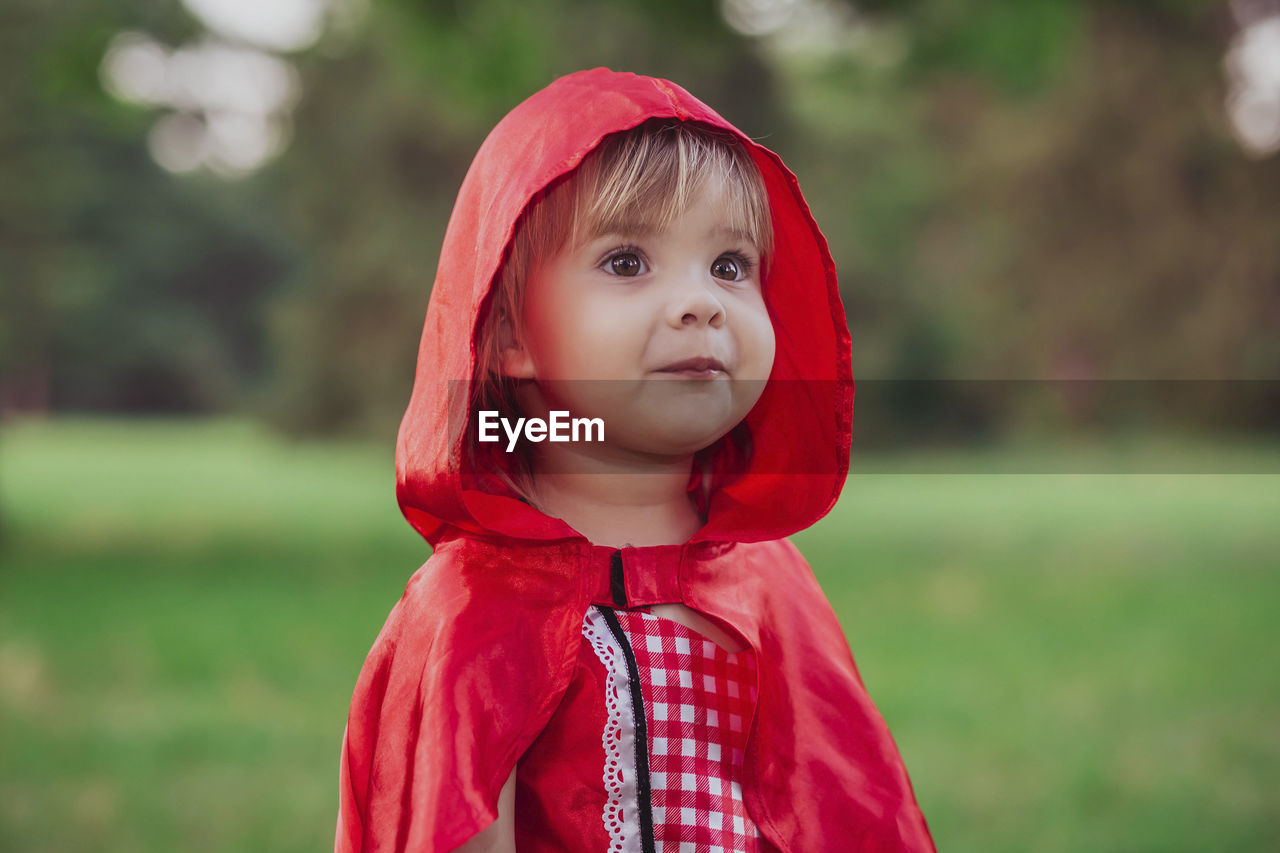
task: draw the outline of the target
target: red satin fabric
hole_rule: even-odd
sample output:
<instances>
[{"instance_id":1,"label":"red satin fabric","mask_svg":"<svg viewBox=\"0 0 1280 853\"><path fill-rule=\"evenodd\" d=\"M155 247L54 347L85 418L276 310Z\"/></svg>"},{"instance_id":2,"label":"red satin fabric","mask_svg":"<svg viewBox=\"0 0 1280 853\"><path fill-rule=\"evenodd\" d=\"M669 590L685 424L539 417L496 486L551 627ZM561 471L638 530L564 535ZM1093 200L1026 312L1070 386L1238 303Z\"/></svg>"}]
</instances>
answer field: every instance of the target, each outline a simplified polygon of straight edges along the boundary
<instances>
[{"instance_id":1,"label":"red satin fabric","mask_svg":"<svg viewBox=\"0 0 1280 853\"><path fill-rule=\"evenodd\" d=\"M397 496L406 518L435 547L432 556L412 578L378 637L357 682L344 738L335 851L446 851L458 846L495 820L498 791L518 761L517 815L522 798L566 796L583 767L570 753L561 764L547 759L554 746L538 739L571 690L585 689L577 667L583 617L592 602L610 606L610 548L593 545L569 527L511 496L465 488L457 430L449 429L450 401L467 400L476 321L520 212L536 192L575 167L603 136L658 116L705 122L738 133L760 167L770 194L777 249L763 287L778 342L775 366L763 396L747 418L755 445L749 473L711 495L707 524L686 544L622 549L628 606L682 601L750 644L758 661L759 697L745 756L743 793L749 812L770 844L782 851L933 851L934 847L893 740L863 686L837 618L803 558L784 537L809 526L831 509L847 474L853 395L849 340L832 260L792 175L772 152L755 144L684 90L668 81L596 69L562 77L511 111L485 140L463 184L448 228L423 332L415 384L397 446ZM566 809L567 833L583 840L607 837L589 809ZM543 827L517 822L517 847L523 851L562 849Z\"/></svg>"}]
</instances>

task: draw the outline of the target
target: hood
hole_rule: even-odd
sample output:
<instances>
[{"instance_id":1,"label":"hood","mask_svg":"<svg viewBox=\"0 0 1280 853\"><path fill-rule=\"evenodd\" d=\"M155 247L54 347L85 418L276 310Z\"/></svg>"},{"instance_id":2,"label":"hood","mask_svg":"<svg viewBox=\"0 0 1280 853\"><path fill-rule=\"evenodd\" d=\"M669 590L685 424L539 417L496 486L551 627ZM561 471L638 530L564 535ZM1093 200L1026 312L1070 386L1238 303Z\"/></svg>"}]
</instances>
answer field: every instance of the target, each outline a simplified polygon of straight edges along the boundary
<instances>
[{"instance_id":1,"label":"hood","mask_svg":"<svg viewBox=\"0 0 1280 853\"><path fill-rule=\"evenodd\" d=\"M464 179L447 228L421 340L412 395L399 431L396 456L397 497L404 516L432 545L459 532L539 540L582 537L562 520L551 518L514 496L463 487L463 431L449 419L465 413L476 356L475 339L481 312L523 209L545 186L573 169L606 135L629 129L653 117L703 122L734 133L750 151L764 178L772 209L776 248L761 286L777 337L775 363L763 394L746 418L754 449L747 471L710 494L706 523L690 541L758 541L782 538L810 526L832 508L847 476L853 401L849 336L833 260L790 171L773 152L754 142L678 85L665 80L598 68L563 76L513 109L487 136Z\"/></svg>"}]
</instances>

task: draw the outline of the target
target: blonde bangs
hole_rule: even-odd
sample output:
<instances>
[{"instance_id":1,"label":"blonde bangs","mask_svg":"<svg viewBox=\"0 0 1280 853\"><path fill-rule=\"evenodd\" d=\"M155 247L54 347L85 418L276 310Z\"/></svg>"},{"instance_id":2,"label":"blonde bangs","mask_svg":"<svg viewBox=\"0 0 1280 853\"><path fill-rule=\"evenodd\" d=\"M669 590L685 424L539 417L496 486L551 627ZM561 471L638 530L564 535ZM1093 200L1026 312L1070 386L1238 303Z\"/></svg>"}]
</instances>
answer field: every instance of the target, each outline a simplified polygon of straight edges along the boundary
<instances>
[{"instance_id":1,"label":"blonde bangs","mask_svg":"<svg viewBox=\"0 0 1280 853\"><path fill-rule=\"evenodd\" d=\"M585 159L573 184L574 193L572 238L576 244L612 232L666 230L711 180L718 184L726 228L744 233L763 256L772 252L773 235L767 191L751 155L734 135L710 127L660 119L606 139L592 156Z\"/></svg>"}]
</instances>

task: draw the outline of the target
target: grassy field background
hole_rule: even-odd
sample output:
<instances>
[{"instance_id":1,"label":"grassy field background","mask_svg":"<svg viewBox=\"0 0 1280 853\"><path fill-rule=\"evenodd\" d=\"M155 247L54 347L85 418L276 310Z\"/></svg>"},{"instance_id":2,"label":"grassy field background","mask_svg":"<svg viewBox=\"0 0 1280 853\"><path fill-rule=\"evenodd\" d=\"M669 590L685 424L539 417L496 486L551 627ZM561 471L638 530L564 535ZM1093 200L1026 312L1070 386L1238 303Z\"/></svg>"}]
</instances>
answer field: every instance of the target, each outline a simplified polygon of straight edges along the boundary
<instances>
[{"instance_id":1,"label":"grassy field background","mask_svg":"<svg viewBox=\"0 0 1280 853\"><path fill-rule=\"evenodd\" d=\"M866 684L893 731L940 851L1263 851L1280 840L1280 474L1006 474L1009 456L994 452L947 457L859 459L838 507L822 523L796 537L840 616ZM285 444L241 421L66 420L9 424L0 442L0 851L312 851L332 846L340 737L356 673L389 610L428 551L397 513L389 436L384 445ZM1280 470L1280 450L1253 448L1224 470Z\"/></svg>"}]
</instances>

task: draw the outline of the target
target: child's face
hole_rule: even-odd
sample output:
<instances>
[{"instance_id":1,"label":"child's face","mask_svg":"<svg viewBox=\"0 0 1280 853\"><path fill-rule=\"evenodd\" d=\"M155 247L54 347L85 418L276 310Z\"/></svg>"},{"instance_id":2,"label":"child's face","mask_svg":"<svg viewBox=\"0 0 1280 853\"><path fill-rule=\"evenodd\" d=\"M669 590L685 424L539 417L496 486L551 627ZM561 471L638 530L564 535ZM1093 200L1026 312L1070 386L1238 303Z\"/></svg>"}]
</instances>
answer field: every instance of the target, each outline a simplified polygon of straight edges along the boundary
<instances>
[{"instance_id":1,"label":"child's face","mask_svg":"<svg viewBox=\"0 0 1280 853\"><path fill-rule=\"evenodd\" d=\"M605 445L642 453L670 455L689 453L710 445L741 421L757 401L771 372L775 349L774 330L761 291L759 251L745 235L729 230L723 215L719 182L709 178L701 192L668 228L651 232L628 227L568 247L536 268L526 288L521 346L505 350L503 369L509 375L536 380L526 384L525 415L542 417L548 409L566 409L572 417L600 417L604 420ZM681 370L681 363L699 359L712 361Z\"/></svg>"}]
</instances>

